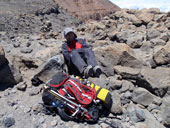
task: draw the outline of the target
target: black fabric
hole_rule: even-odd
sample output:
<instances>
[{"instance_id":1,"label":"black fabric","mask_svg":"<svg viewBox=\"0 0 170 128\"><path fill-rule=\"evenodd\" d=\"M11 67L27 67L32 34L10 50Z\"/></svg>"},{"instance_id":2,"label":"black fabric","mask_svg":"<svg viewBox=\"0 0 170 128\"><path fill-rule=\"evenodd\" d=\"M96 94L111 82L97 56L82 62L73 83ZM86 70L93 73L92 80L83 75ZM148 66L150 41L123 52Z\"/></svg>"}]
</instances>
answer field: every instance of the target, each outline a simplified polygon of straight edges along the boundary
<instances>
[{"instance_id":1,"label":"black fabric","mask_svg":"<svg viewBox=\"0 0 170 128\"><path fill-rule=\"evenodd\" d=\"M105 103L108 104L109 104L109 103L112 99L111 100L112 97L110 93L108 93L105 99Z\"/></svg>"},{"instance_id":2,"label":"black fabric","mask_svg":"<svg viewBox=\"0 0 170 128\"><path fill-rule=\"evenodd\" d=\"M53 76L51 81L50 82L51 87L53 85L56 85L56 87L62 86L60 85L65 83L64 82L68 79L69 79L69 76L66 74L62 72L58 72L57 74ZM55 86L53 86L53 87L54 87Z\"/></svg>"},{"instance_id":3,"label":"black fabric","mask_svg":"<svg viewBox=\"0 0 170 128\"><path fill-rule=\"evenodd\" d=\"M40 80L38 76L35 76L31 79L32 85L37 86L43 83L44 82Z\"/></svg>"}]
</instances>

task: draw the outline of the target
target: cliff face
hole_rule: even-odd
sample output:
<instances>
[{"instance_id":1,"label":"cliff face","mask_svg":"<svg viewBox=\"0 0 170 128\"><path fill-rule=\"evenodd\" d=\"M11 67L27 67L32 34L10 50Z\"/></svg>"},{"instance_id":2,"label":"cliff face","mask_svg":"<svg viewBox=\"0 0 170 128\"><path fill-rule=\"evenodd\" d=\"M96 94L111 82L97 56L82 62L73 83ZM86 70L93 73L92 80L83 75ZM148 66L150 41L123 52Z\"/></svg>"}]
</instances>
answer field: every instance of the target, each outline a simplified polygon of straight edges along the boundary
<instances>
[{"instance_id":1,"label":"cliff face","mask_svg":"<svg viewBox=\"0 0 170 128\"><path fill-rule=\"evenodd\" d=\"M71 13L79 18L84 20L91 19L97 19L97 20L101 18L103 16L107 15L109 13L114 12L120 10L120 8L114 4L107 0L55 0L57 4L65 9L70 13Z\"/></svg>"}]
</instances>

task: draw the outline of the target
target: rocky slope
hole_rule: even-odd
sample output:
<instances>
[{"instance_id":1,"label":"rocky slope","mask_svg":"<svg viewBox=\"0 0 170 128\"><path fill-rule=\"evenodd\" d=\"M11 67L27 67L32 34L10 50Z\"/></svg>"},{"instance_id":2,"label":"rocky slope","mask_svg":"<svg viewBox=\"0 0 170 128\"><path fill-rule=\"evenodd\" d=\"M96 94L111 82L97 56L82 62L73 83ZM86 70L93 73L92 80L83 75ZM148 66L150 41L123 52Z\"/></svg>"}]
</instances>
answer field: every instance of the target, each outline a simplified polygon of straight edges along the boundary
<instances>
[{"instance_id":1,"label":"rocky slope","mask_svg":"<svg viewBox=\"0 0 170 128\"><path fill-rule=\"evenodd\" d=\"M81 0L55 0L57 4L65 9L67 9L68 12L71 13L76 16L82 20L94 19L98 19L98 21L102 17L109 14L110 13L120 10L120 8L116 5L107 0L85 0L87 1Z\"/></svg>"},{"instance_id":2,"label":"rocky slope","mask_svg":"<svg viewBox=\"0 0 170 128\"><path fill-rule=\"evenodd\" d=\"M92 21L84 24L80 22L60 8L54 5L60 12L51 11L56 13L48 13L47 8L54 8L50 5L44 7L43 3L32 12L26 12L20 17L22 21L13 19L21 14L16 12L11 15L3 13L3 18L1 17L2 22L4 17L7 19L12 18L5 24L5 29L1 29L0 36L0 102L1 106L0 113L0 127L23 128L58 128L63 127L68 128L72 127L77 128L83 127L88 128L107 128L111 127L116 128L170 128L170 122L169 118L170 110L170 58L170 51L169 47L170 43L170 13L165 13L161 12L157 9L129 10L122 10L107 16L99 21ZM31 79L35 74L43 81L47 80L54 74L65 69L63 58L61 54L61 46L64 40L62 30L66 26L73 26L77 32L78 36L85 39L95 54L99 65L102 67L104 74L99 78L89 78L89 80L97 84L110 90L112 94L113 102L111 112L108 117L100 118L97 124L78 123L73 121L65 122L60 119L58 115L54 116L44 114L41 103L42 88L42 84L38 86L32 86ZM10 4L15 1L1 1L0 8L4 4ZM17 29L6 29L6 24L12 28L19 28ZM21 28L16 24L25 23ZM29 22L31 18L36 23L32 26L33 22ZM41 7L44 8L42 12Z\"/></svg>"}]
</instances>

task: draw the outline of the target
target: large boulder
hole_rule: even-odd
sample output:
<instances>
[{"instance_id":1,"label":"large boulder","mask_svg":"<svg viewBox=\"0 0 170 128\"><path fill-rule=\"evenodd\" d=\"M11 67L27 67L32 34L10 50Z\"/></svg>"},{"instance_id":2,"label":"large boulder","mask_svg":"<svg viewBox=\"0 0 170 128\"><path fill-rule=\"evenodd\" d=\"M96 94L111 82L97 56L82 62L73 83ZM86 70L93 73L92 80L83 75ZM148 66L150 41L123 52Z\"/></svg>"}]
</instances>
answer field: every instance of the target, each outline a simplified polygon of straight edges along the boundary
<instances>
[{"instance_id":1,"label":"large boulder","mask_svg":"<svg viewBox=\"0 0 170 128\"><path fill-rule=\"evenodd\" d=\"M36 70L36 74L33 76L32 80L32 84L34 85L38 85L44 82L46 82L50 79L53 77L51 76L53 76L59 72L63 71L64 69L64 61L63 56L59 55L55 56L53 56L53 57L49 59Z\"/></svg>"},{"instance_id":2,"label":"large boulder","mask_svg":"<svg viewBox=\"0 0 170 128\"><path fill-rule=\"evenodd\" d=\"M166 44L168 45L166 45L160 49L160 50L155 53L153 57L154 57L154 61L155 61L157 65L163 65L170 64L170 41Z\"/></svg>"},{"instance_id":3,"label":"large boulder","mask_svg":"<svg viewBox=\"0 0 170 128\"><path fill-rule=\"evenodd\" d=\"M5 89L9 86L13 86L13 85L17 84L22 81L22 77L19 69L15 63L15 61L13 61L13 62L9 64L7 58L6 60L5 54L2 47L0 47L0 90L4 90Z\"/></svg>"},{"instance_id":4,"label":"large boulder","mask_svg":"<svg viewBox=\"0 0 170 128\"><path fill-rule=\"evenodd\" d=\"M132 99L133 101L146 107L148 106L155 101L156 101L156 98L158 98L154 95L150 93L150 92L143 88L137 88L133 91L132 95Z\"/></svg>"},{"instance_id":5,"label":"large boulder","mask_svg":"<svg viewBox=\"0 0 170 128\"><path fill-rule=\"evenodd\" d=\"M168 68L159 67L155 69L152 69L148 67L142 67L142 70L128 67L119 66L115 66L114 68L115 72L116 73L122 76L122 78L126 79L130 79L135 80L137 85L145 88L154 94L158 96L163 97L167 92L169 88L170 84L170 69Z\"/></svg>"},{"instance_id":6,"label":"large boulder","mask_svg":"<svg viewBox=\"0 0 170 128\"><path fill-rule=\"evenodd\" d=\"M102 65L111 69L113 69L113 65L114 66L118 64L123 65L121 66L135 67L139 67L137 68L141 67L141 63L135 56L133 49L130 48L127 44L121 43L116 43L112 44L108 46L104 47L100 47L94 48L94 51L97 59Z\"/></svg>"},{"instance_id":7,"label":"large boulder","mask_svg":"<svg viewBox=\"0 0 170 128\"><path fill-rule=\"evenodd\" d=\"M170 69L168 68L159 67L155 69L152 69L148 67L143 67L140 74L138 80L137 78L137 83L139 86L144 87L154 94L158 96L163 97L166 93L167 92L170 85Z\"/></svg>"}]
</instances>

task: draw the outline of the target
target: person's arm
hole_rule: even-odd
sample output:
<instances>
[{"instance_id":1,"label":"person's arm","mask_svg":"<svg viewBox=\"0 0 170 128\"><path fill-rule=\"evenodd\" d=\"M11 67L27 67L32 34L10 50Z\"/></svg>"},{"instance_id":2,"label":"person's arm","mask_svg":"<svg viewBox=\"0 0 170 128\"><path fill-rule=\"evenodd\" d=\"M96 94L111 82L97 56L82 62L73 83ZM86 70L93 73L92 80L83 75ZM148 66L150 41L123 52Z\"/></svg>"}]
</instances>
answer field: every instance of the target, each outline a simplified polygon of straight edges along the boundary
<instances>
[{"instance_id":1,"label":"person's arm","mask_svg":"<svg viewBox=\"0 0 170 128\"><path fill-rule=\"evenodd\" d=\"M69 61L70 63L70 55L67 44L65 42L62 46L62 52L64 56L64 57L68 63Z\"/></svg>"},{"instance_id":2,"label":"person's arm","mask_svg":"<svg viewBox=\"0 0 170 128\"><path fill-rule=\"evenodd\" d=\"M85 40L81 39L80 38L81 45L82 43L82 48L89 48L89 47Z\"/></svg>"}]
</instances>

